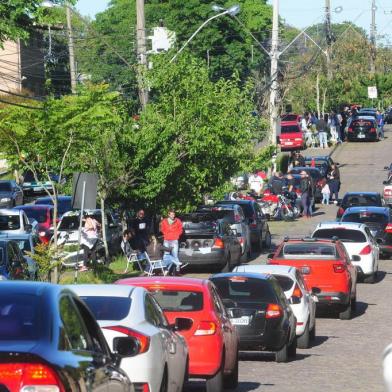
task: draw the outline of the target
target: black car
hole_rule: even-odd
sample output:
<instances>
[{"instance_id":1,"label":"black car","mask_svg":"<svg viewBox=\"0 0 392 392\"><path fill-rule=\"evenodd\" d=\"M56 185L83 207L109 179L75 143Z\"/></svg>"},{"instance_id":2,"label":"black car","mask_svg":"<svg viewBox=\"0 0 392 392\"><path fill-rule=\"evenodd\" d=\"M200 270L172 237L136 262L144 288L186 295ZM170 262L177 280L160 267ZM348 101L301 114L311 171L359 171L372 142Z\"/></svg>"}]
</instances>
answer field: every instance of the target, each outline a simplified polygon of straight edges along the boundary
<instances>
[{"instance_id":1,"label":"black car","mask_svg":"<svg viewBox=\"0 0 392 392\"><path fill-rule=\"evenodd\" d=\"M0 237L0 274L8 279L13 280L26 280L33 279L36 271L36 266L32 266L29 269L29 265L27 261L23 256L23 254L19 246L17 241L7 239L5 235L4 237ZM33 271L30 274L30 269Z\"/></svg>"},{"instance_id":2,"label":"black car","mask_svg":"<svg viewBox=\"0 0 392 392\"><path fill-rule=\"evenodd\" d=\"M121 356L130 356L138 350L135 340L129 337L119 338L116 342L116 354L111 354L100 328L86 305L71 291L61 286L44 283L28 282L5 282L0 284L0 374L9 374L13 377L0 377L0 390L9 392L18 391L64 391L68 392L85 391L95 392L110 391L126 392L134 390L127 376L119 367Z\"/></svg>"},{"instance_id":3,"label":"black car","mask_svg":"<svg viewBox=\"0 0 392 392\"><path fill-rule=\"evenodd\" d=\"M369 115L363 116L362 115L354 118L353 119L348 126L347 131L347 141L376 141L380 140L381 135L378 129L376 119L375 117Z\"/></svg>"},{"instance_id":4,"label":"black car","mask_svg":"<svg viewBox=\"0 0 392 392\"><path fill-rule=\"evenodd\" d=\"M58 196L57 200L58 202L58 214L59 218L67 212L72 211L72 197L70 196ZM35 204L44 205L53 205L53 201L51 197L47 196L48 197L40 197L35 200Z\"/></svg>"},{"instance_id":5,"label":"black car","mask_svg":"<svg viewBox=\"0 0 392 392\"><path fill-rule=\"evenodd\" d=\"M240 205L244 213L248 223L250 231L250 238L252 245L261 250L262 248L269 249L271 245L271 235L267 221L267 219L257 202L252 200L228 200L226 201L220 201L216 203L217 206L221 205L236 204Z\"/></svg>"},{"instance_id":6,"label":"black car","mask_svg":"<svg viewBox=\"0 0 392 392\"><path fill-rule=\"evenodd\" d=\"M211 266L218 267L225 271L229 271L234 266L239 264L242 252L241 245L236 233L231 227L235 222L233 217L230 211L203 211L182 215L180 218L183 224L183 233L179 242L179 258L181 262L190 266Z\"/></svg>"},{"instance_id":7,"label":"black car","mask_svg":"<svg viewBox=\"0 0 392 392\"><path fill-rule=\"evenodd\" d=\"M276 362L286 362L289 357L295 357L297 344L296 337L296 319L283 291L276 278L271 275L254 273L237 273L217 274L209 278L215 285L228 312L232 324L236 326L240 339L239 346L240 350L253 351L274 351Z\"/></svg>"},{"instance_id":8,"label":"black car","mask_svg":"<svg viewBox=\"0 0 392 392\"><path fill-rule=\"evenodd\" d=\"M322 195L321 190L325 184L326 182L326 178L318 168L305 166L303 167L296 167L292 168L289 172L289 174L299 174L303 171L305 171L310 176L312 180L313 192L315 202L321 202L322 198Z\"/></svg>"},{"instance_id":9,"label":"black car","mask_svg":"<svg viewBox=\"0 0 392 392\"><path fill-rule=\"evenodd\" d=\"M328 156L307 156L303 159L305 159L305 166L310 167L314 164L314 167L318 169L325 178L330 170L331 170L332 164L340 165L338 163L333 161L331 157L327 155Z\"/></svg>"},{"instance_id":10,"label":"black car","mask_svg":"<svg viewBox=\"0 0 392 392\"><path fill-rule=\"evenodd\" d=\"M392 108L389 108L389 109L385 111L384 116L384 120L385 124L392 124Z\"/></svg>"},{"instance_id":11,"label":"black car","mask_svg":"<svg viewBox=\"0 0 392 392\"><path fill-rule=\"evenodd\" d=\"M384 205L382 197L379 192L347 192L344 196L342 200L338 202L339 208L337 212L337 217L338 219L342 217L344 213L347 208L361 206L366 207L368 206L383 207Z\"/></svg>"},{"instance_id":12,"label":"black car","mask_svg":"<svg viewBox=\"0 0 392 392\"><path fill-rule=\"evenodd\" d=\"M366 224L369 228L372 234L376 239L379 244L381 254L388 255L392 255L392 210L388 207L352 207L347 209L341 219L342 222L353 222Z\"/></svg>"},{"instance_id":13,"label":"black car","mask_svg":"<svg viewBox=\"0 0 392 392\"><path fill-rule=\"evenodd\" d=\"M13 207L17 205L22 205L24 201L23 192L21 188L15 181L11 180L0 180L0 208L9 208Z\"/></svg>"}]
</instances>

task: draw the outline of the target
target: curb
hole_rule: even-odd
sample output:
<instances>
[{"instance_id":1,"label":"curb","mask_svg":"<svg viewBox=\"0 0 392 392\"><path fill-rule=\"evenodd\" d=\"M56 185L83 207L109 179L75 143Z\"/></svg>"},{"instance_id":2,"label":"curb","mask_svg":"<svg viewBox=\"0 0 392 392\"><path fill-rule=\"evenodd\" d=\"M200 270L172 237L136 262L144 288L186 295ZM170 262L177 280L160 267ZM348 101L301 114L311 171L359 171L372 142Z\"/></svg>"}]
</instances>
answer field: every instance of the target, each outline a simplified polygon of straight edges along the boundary
<instances>
[{"instance_id":1,"label":"curb","mask_svg":"<svg viewBox=\"0 0 392 392\"><path fill-rule=\"evenodd\" d=\"M338 143L336 144L335 144L333 148L329 154L328 153L328 157L331 157L334 153L338 147L342 145L342 143Z\"/></svg>"}]
</instances>

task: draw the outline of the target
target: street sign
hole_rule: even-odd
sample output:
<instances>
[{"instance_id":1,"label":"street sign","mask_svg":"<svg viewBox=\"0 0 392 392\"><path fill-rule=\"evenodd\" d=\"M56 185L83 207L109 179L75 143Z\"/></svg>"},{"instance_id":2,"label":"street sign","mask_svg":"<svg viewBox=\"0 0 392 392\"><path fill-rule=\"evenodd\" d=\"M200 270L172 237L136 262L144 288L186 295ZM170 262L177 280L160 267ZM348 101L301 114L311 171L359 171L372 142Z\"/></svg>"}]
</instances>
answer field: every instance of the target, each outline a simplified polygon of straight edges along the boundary
<instances>
[{"instance_id":1,"label":"street sign","mask_svg":"<svg viewBox=\"0 0 392 392\"><path fill-rule=\"evenodd\" d=\"M378 95L377 88L376 86L369 86L368 89L368 98L371 99L377 99Z\"/></svg>"}]
</instances>

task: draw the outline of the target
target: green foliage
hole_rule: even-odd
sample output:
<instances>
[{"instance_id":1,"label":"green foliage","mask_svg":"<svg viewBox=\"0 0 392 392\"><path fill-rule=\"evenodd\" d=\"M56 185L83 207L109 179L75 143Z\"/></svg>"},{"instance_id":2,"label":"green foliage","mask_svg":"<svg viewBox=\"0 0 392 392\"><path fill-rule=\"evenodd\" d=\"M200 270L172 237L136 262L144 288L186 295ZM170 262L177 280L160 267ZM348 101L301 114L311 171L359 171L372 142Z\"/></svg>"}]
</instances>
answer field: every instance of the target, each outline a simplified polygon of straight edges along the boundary
<instances>
[{"instance_id":1,"label":"green foliage","mask_svg":"<svg viewBox=\"0 0 392 392\"><path fill-rule=\"evenodd\" d=\"M42 243L37 245L34 249L34 253L30 252L26 253L37 263L38 267L38 281L51 282L51 274L55 268L61 265L61 260L60 260L54 262L55 254L53 249L47 245Z\"/></svg>"},{"instance_id":2,"label":"green foliage","mask_svg":"<svg viewBox=\"0 0 392 392\"><path fill-rule=\"evenodd\" d=\"M261 170L267 170L271 165L271 161L274 154L276 150L276 146L272 145L269 145L259 150L255 155L253 160L250 166L248 171L253 172Z\"/></svg>"},{"instance_id":3,"label":"green foliage","mask_svg":"<svg viewBox=\"0 0 392 392\"><path fill-rule=\"evenodd\" d=\"M281 154L278 154L276 162L277 170L278 171L283 172L281 173L286 174L288 170L289 159L289 155L284 153L279 153Z\"/></svg>"}]
</instances>

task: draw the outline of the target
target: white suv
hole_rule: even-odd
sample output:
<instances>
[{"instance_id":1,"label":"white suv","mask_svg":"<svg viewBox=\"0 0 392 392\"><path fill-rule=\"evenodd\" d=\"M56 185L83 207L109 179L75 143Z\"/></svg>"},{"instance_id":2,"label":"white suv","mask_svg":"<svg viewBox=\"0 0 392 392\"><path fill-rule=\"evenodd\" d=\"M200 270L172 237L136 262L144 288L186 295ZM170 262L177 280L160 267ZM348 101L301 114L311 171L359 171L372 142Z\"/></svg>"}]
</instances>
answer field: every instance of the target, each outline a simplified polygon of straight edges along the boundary
<instances>
[{"instance_id":1,"label":"white suv","mask_svg":"<svg viewBox=\"0 0 392 392\"><path fill-rule=\"evenodd\" d=\"M241 265L234 268L233 272L247 272L267 274L273 275L277 280L285 294L289 302L297 321L296 329L297 341L297 347L305 349L310 347L310 340L314 340L316 331L316 317L315 319L317 297L309 292L299 270L292 266L278 265Z\"/></svg>"},{"instance_id":2,"label":"white suv","mask_svg":"<svg viewBox=\"0 0 392 392\"><path fill-rule=\"evenodd\" d=\"M318 224L312 235L313 238L331 239L334 237L338 238L344 245L350 258L357 269L359 276L363 277L364 281L367 283L373 283L376 281L379 261L379 246L376 240L371 233L370 229L365 224L346 222L324 222L319 224Z\"/></svg>"}]
</instances>

